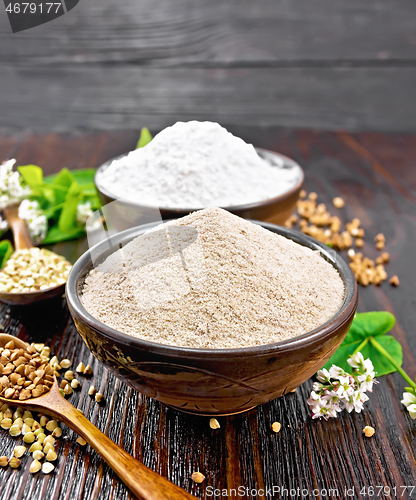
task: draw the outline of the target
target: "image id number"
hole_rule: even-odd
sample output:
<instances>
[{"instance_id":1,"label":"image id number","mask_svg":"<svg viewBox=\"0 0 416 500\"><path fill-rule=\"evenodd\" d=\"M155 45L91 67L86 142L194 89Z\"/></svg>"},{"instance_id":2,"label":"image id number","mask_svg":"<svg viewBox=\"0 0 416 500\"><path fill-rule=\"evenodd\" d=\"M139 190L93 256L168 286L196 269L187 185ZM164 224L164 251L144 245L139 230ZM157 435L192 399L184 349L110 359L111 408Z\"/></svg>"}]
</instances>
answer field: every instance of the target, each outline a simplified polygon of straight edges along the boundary
<instances>
[{"instance_id":1,"label":"image id number","mask_svg":"<svg viewBox=\"0 0 416 500\"><path fill-rule=\"evenodd\" d=\"M11 3L6 6L6 12L10 13L19 14L57 14L62 7L62 3L47 3L43 4L29 3L25 3Z\"/></svg>"},{"instance_id":2,"label":"image id number","mask_svg":"<svg viewBox=\"0 0 416 500\"><path fill-rule=\"evenodd\" d=\"M391 488L387 486L370 486L368 487L364 487L360 490L360 494L364 497L390 497L399 498L401 497L406 498L410 498L416 488L416 486L403 486L397 487L395 486Z\"/></svg>"}]
</instances>

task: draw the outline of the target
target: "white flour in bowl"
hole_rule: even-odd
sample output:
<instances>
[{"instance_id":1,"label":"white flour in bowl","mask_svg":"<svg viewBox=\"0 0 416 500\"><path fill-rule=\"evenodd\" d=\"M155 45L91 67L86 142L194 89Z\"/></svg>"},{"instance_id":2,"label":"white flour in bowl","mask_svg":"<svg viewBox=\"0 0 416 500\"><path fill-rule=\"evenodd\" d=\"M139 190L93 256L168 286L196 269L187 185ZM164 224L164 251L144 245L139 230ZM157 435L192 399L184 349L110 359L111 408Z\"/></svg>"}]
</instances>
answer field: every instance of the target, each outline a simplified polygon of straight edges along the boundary
<instances>
[{"instance_id":1,"label":"white flour in bowl","mask_svg":"<svg viewBox=\"0 0 416 500\"><path fill-rule=\"evenodd\" d=\"M316 252L261 227L218 208L209 208L159 226L145 235L138 237L110 256L86 277L81 298L83 306L91 315L112 328L138 338L163 344L196 348L235 348L267 344L295 337L322 325L340 309L344 296L344 284L337 270Z\"/></svg>"},{"instance_id":2,"label":"white flour in bowl","mask_svg":"<svg viewBox=\"0 0 416 500\"><path fill-rule=\"evenodd\" d=\"M192 121L178 123L163 130L147 145L134 151L122 158L114 161L99 177L99 184L113 196L145 205L170 208L200 208L210 206L221 206L226 207L257 202L275 197L294 187L299 178L299 173L294 169L272 167L256 153L254 147L233 135L217 123Z\"/></svg>"}]
</instances>

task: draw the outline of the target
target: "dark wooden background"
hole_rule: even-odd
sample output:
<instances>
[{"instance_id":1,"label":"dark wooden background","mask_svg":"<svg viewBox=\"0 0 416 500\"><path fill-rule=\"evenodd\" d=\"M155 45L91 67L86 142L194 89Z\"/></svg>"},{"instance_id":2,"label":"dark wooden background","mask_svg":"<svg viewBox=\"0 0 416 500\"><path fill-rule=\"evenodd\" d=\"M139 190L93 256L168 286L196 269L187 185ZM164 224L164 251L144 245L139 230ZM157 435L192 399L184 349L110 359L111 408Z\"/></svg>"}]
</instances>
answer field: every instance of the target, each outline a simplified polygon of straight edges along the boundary
<instances>
[{"instance_id":1,"label":"dark wooden background","mask_svg":"<svg viewBox=\"0 0 416 500\"><path fill-rule=\"evenodd\" d=\"M227 125L244 124L257 126L276 125L313 128L382 131L416 131L416 101L414 97L416 77L416 2L412 0L228 0L82 0L71 12L51 23L17 34L12 34L5 12L0 8L0 131L19 132L24 129L37 131L112 130L148 126L158 130L179 120L208 119Z\"/></svg>"},{"instance_id":2,"label":"dark wooden background","mask_svg":"<svg viewBox=\"0 0 416 500\"><path fill-rule=\"evenodd\" d=\"M12 34L4 9L0 8L0 133L0 160L16 156L19 164L36 163L49 174L63 168L94 168L114 156L133 149L142 125L156 131L180 119L216 120L254 145L276 150L297 160L306 170L306 189L316 191L327 205L338 193L348 202L342 218L360 217L367 232L366 252L372 254L372 236L384 231L392 260L387 269L390 274L398 274L401 282L399 289L388 286L361 288L359 310L390 310L398 319L392 334L403 344L405 371L416 378L416 270L414 263L416 240L416 98L416 2L412 0L295 0L158 0L81 0L78 6L58 20L19 34ZM343 488L355 488L355 498L369 499L358 492L364 486L398 487L398 495L390 498L411 498L407 489L402 496L400 486L416 484L416 426L400 403L405 382L398 374L382 377L362 414L343 414L330 421L312 421L306 403L312 380L292 393L242 415L220 419L221 429L211 431L207 419L178 413L126 387L95 362L75 331L64 304L57 302L27 310L0 305L0 322L4 330L28 340L47 341L56 355L94 365L94 375L70 399L102 430L148 466L205 500L207 484L222 489L271 487L308 488L310 498L346 498ZM122 500L132 498L123 485L89 448L79 448L71 431L66 430L59 442L57 470L50 476L30 475L25 461L19 470L0 469L0 500ZM87 247L84 240L57 245L54 249L74 261ZM101 408L91 402L86 392L91 383L105 392L107 404ZM0 454L10 455L16 441L0 428ZM338 488L339 495L313 497L313 489ZM208 479L199 487L189 477L197 469ZM372 424L377 432L371 440L362 437L363 426ZM278 436L268 429L274 420L283 423Z\"/></svg>"},{"instance_id":3,"label":"dark wooden background","mask_svg":"<svg viewBox=\"0 0 416 500\"><path fill-rule=\"evenodd\" d=\"M59 302L27 310L0 305L0 321L5 331L31 341L46 341L58 356L93 365L94 373L92 380L81 378L82 387L69 400L83 410L91 421L134 456L201 499L209 499L206 486L229 490L241 486L251 489L275 486L308 489L309 496L270 495L258 496L251 494L233 498L347 498L343 488L355 488L354 498L368 500L358 491L369 486L391 487L391 498L416 498L416 494L399 487L416 485L416 421L412 421L400 401L406 382L397 374L381 377L363 413L343 413L327 422L312 420L306 403L312 384L310 380L290 394L241 415L219 418L221 428L215 431L209 429L208 418L191 416L172 410L130 389L118 381L95 361L74 329L65 307ZM376 256L372 239L381 230L386 236L392 262L386 267L389 275L398 274L401 285L396 289L385 283L380 287L360 288L359 311L388 310L397 316L397 324L392 332L403 346L405 371L416 378L416 270L414 263L416 240L416 177L413 170L416 156L416 135L333 132L271 128L264 130L258 128L234 127L231 131L258 146L274 149L294 158L306 169L306 189L316 191L328 207L336 194L345 198L347 207L339 213L344 221L355 216L360 218L366 230L365 253ZM126 500L132 498L125 487L88 447L79 448L71 431L66 429L58 445L59 458L55 472L49 476L30 476L27 456L18 470L0 469L0 500ZM19 164L37 163L50 173L62 168L96 167L106 160L134 148L138 130L74 135L21 135L0 137L0 158L16 157ZM73 260L87 248L83 240L57 245L54 249ZM17 441L0 428L0 455L10 455ZM86 395L91 382L106 395L106 406L99 407ZM206 481L198 487L189 479L195 469L205 473ZM370 440L361 433L365 425L372 425L377 431ZM313 490L338 489L338 495L313 495ZM269 430L273 421L280 421L283 427L278 435ZM228 498L224 494L214 498Z\"/></svg>"}]
</instances>

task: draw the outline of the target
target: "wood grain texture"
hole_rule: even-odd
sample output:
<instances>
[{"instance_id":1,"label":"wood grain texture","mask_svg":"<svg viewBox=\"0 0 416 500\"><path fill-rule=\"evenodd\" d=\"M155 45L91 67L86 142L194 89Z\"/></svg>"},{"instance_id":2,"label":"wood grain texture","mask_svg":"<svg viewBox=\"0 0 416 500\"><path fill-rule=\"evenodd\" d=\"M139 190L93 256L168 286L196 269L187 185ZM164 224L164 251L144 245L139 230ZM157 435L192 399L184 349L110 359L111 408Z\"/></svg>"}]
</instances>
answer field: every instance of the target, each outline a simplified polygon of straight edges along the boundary
<instances>
[{"instance_id":1,"label":"wood grain texture","mask_svg":"<svg viewBox=\"0 0 416 500\"><path fill-rule=\"evenodd\" d=\"M243 0L221 1L161 0L156 7L150 0L91 0L79 3L71 12L48 24L12 35L6 15L0 16L0 62L2 69L0 108L2 112L0 130L9 133L23 130L69 132L88 129L110 130L134 128L141 124L160 129L180 119L211 119L225 124L278 125L330 129L397 131L416 131L416 106L413 94L416 66L416 3L412 0L401 0L393 5L383 1L299 0L295 3L284 0Z\"/></svg>"},{"instance_id":2,"label":"wood grain texture","mask_svg":"<svg viewBox=\"0 0 416 500\"><path fill-rule=\"evenodd\" d=\"M141 124L156 129L164 128L180 120L186 121L195 119L217 121L226 127L243 123L255 126L272 126L280 123L287 126L300 127L307 123L322 129L335 129L343 126L348 129L409 130L416 129L416 103L413 90L416 79L416 68L403 68L398 75L397 68L288 68L283 71L278 68L213 69L191 68L179 69L128 67L121 69L96 66L53 69L53 77L42 67L30 67L2 66L2 118L0 130L19 131L23 129L67 131L136 128Z\"/></svg>"},{"instance_id":3,"label":"wood grain texture","mask_svg":"<svg viewBox=\"0 0 416 500\"><path fill-rule=\"evenodd\" d=\"M91 364L95 371L91 378L79 377L83 386L71 396L70 401L83 410L88 418L113 440L146 465L201 499L208 499L207 486L228 490L242 486L249 489L275 486L307 489L311 498L329 498L321 494L313 497L313 489L339 489L338 498L345 498L344 487L355 488L355 498L366 498L358 492L363 486L403 486L416 484L416 427L399 401L406 383L398 374L381 377L362 414L343 412L338 418L327 421L312 421L306 401L311 389L312 379L292 393L241 415L219 419L221 427L216 432L209 428L208 419L179 413L126 387L95 361L75 331L64 303L58 300L51 304L22 310L1 305L0 320L5 331L30 341L47 342L58 357ZM396 289L385 283L380 287L360 288L359 311L387 309L397 316L397 323L392 333L403 345L404 367L411 377L416 377L416 338L413 333L415 320L416 271L412 263L416 241L416 194L414 176L414 135L334 133L274 128L251 128L239 126L231 130L257 146L273 149L294 158L306 169L306 189L316 191L322 201L329 205L336 194L346 199L346 208L339 212L343 219L359 216L366 230L366 253L376 255L371 239L379 232L384 232L391 258L387 271L400 277L400 286ZM90 448L77 446L73 432L66 429L58 445L58 466L51 476L30 476L25 458L20 469L0 469L0 500L20 500L43 498L58 500L125 500L133 498L124 486ZM62 167L98 166L102 162L135 146L138 131L99 134L0 137L0 151L12 151L20 163L37 162L50 173ZM59 244L54 248L73 261L85 248L85 240ZM0 436L0 455L10 455L17 441L1 429ZM106 405L99 406L89 398L87 391L91 383L106 395ZM203 471L207 480L201 485L195 485L189 478L194 470ZM372 425L377 433L370 439L364 438L362 432L364 425ZM255 495L249 491L243 498L279 498L278 494ZM282 422L280 434L271 433L270 426L273 421ZM242 498L232 494L227 498Z\"/></svg>"},{"instance_id":4,"label":"wood grain texture","mask_svg":"<svg viewBox=\"0 0 416 500\"><path fill-rule=\"evenodd\" d=\"M394 5L378 0L344 2L340 0L298 0L295 5L291 1L259 0L204 1L180 0L160 0L156 6L151 0L91 0L79 3L70 13L45 26L11 36L6 16L0 17L0 62L27 66L98 63L136 64L155 66L226 66L303 65L308 63L313 65L350 63L407 64L415 61L416 35L414 21L416 6L412 0L401 0Z\"/></svg>"}]
</instances>

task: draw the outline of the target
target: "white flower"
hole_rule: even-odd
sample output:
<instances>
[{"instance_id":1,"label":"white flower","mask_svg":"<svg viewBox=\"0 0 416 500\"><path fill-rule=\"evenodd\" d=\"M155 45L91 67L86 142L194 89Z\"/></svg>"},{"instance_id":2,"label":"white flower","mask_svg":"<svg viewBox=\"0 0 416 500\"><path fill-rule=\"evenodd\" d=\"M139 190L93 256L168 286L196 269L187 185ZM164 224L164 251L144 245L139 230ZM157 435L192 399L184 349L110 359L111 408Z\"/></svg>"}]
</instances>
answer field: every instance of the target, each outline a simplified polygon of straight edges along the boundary
<instances>
[{"instance_id":1,"label":"white flower","mask_svg":"<svg viewBox=\"0 0 416 500\"><path fill-rule=\"evenodd\" d=\"M345 407L350 414L353 409L354 409L354 400L353 396L350 396L349 399L344 402Z\"/></svg>"},{"instance_id":2,"label":"white flower","mask_svg":"<svg viewBox=\"0 0 416 500\"><path fill-rule=\"evenodd\" d=\"M408 408L410 406L414 404L416 404L416 396L413 394L408 392L404 392L406 393L403 393L403 399L401 402L402 404Z\"/></svg>"},{"instance_id":3,"label":"white flower","mask_svg":"<svg viewBox=\"0 0 416 500\"><path fill-rule=\"evenodd\" d=\"M416 419L416 404L412 404L408 406L407 409L411 418L414 419Z\"/></svg>"},{"instance_id":4,"label":"white flower","mask_svg":"<svg viewBox=\"0 0 416 500\"><path fill-rule=\"evenodd\" d=\"M318 395L316 392L312 391L310 397L307 401L307 405L311 406L312 417L313 419L322 417L326 419L326 420L330 417L336 417L338 412L342 410L339 406L339 400L334 392L326 391L326 396Z\"/></svg>"},{"instance_id":5,"label":"white flower","mask_svg":"<svg viewBox=\"0 0 416 500\"><path fill-rule=\"evenodd\" d=\"M335 379L339 379L339 377L345 377L347 374L343 369L335 365L332 365L329 371L331 378Z\"/></svg>"},{"instance_id":6,"label":"white flower","mask_svg":"<svg viewBox=\"0 0 416 500\"><path fill-rule=\"evenodd\" d=\"M319 395L314 391L312 391L310 397L307 401L307 404L310 406L316 406L321 400L321 396Z\"/></svg>"},{"instance_id":7,"label":"white flower","mask_svg":"<svg viewBox=\"0 0 416 500\"><path fill-rule=\"evenodd\" d=\"M374 374L374 367L370 359L368 358L364 360L364 367L367 373L373 372Z\"/></svg>"},{"instance_id":8,"label":"white flower","mask_svg":"<svg viewBox=\"0 0 416 500\"><path fill-rule=\"evenodd\" d=\"M84 202L86 203L82 203L78 204L77 209L76 219L77 223L83 226L85 225L88 219L93 213L92 209L91 204L90 202Z\"/></svg>"},{"instance_id":9,"label":"white flower","mask_svg":"<svg viewBox=\"0 0 416 500\"><path fill-rule=\"evenodd\" d=\"M19 207L19 216L26 221L30 235L34 243L40 243L46 236L48 228L48 224L47 219L42 210L41 210L37 201L23 200Z\"/></svg>"},{"instance_id":10,"label":"white flower","mask_svg":"<svg viewBox=\"0 0 416 500\"><path fill-rule=\"evenodd\" d=\"M367 395L359 391L355 391L349 398L345 403L346 410L350 413L353 409L358 413L362 412L363 407L363 403L369 399Z\"/></svg>"},{"instance_id":11,"label":"white flower","mask_svg":"<svg viewBox=\"0 0 416 500\"><path fill-rule=\"evenodd\" d=\"M337 412L341 412L342 410L338 403L337 405L335 402L336 401L329 401L327 408L328 414L330 416L336 418L337 416Z\"/></svg>"},{"instance_id":12,"label":"white flower","mask_svg":"<svg viewBox=\"0 0 416 500\"><path fill-rule=\"evenodd\" d=\"M26 219L29 219L33 217L33 215L38 213L40 209L37 201L31 201L26 199L22 201L19 207L19 217Z\"/></svg>"},{"instance_id":13,"label":"white flower","mask_svg":"<svg viewBox=\"0 0 416 500\"><path fill-rule=\"evenodd\" d=\"M371 392L374 384L376 384L374 368L372 362L368 359L365 361L361 353L357 353L348 360L349 365L353 367L353 374L351 375L336 365L332 365L329 371L325 369L318 371L316 375L319 381L313 383L313 390L310 397L307 402L311 408L312 418L318 418L323 417L327 420L330 417L336 417L339 412L345 407L349 413L354 410L359 413L363 410L364 404L369 398L365 393L367 390ZM405 392L403 403L408 403L414 410L416 416L416 396L408 395Z\"/></svg>"},{"instance_id":14,"label":"white flower","mask_svg":"<svg viewBox=\"0 0 416 500\"><path fill-rule=\"evenodd\" d=\"M347 361L350 366L357 369L362 368L364 365L364 359L362 354L360 353L362 352L358 352L350 357Z\"/></svg>"},{"instance_id":15,"label":"white flower","mask_svg":"<svg viewBox=\"0 0 416 500\"><path fill-rule=\"evenodd\" d=\"M314 419L319 418L324 416L324 414L325 410L323 410L321 408L317 408L317 409L312 408L312 419ZM321 410L322 410L322 412L321 414Z\"/></svg>"},{"instance_id":16,"label":"white flower","mask_svg":"<svg viewBox=\"0 0 416 500\"><path fill-rule=\"evenodd\" d=\"M327 401L332 405L337 406L338 410L336 411L341 411L339 405L341 401L336 391L325 391L325 393L322 397L322 399Z\"/></svg>"},{"instance_id":17,"label":"white flower","mask_svg":"<svg viewBox=\"0 0 416 500\"><path fill-rule=\"evenodd\" d=\"M318 403L311 407L312 415L312 419L323 417L326 419L328 418L327 413L328 415L328 410L327 401L321 399L315 402Z\"/></svg>"},{"instance_id":18,"label":"white flower","mask_svg":"<svg viewBox=\"0 0 416 500\"><path fill-rule=\"evenodd\" d=\"M324 417L326 421L330 417L337 418L337 412L341 411L341 409L338 405L331 401L321 398L317 401L315 401L316 404L311 408L312 414L312 419Z\"/></svg>"},{"instance_id":19,"label":"white flower","mask_svg":"<svg viewBox=\"0 0 416 500\"><path fill-rule=\"evenodd\" d=\"M21 200L30 195L31 191L28 186L23 187L21 183L21 177L18 171L13 171L13 167L17 160L12 159L5 162L0 166L0 207L3 208L9 204L16 203Z\"/></svg>"},{"instance_id":20,"label":"white flower","mask_svg":"<svg viewBox=\"0 0 416 500\"><path fill-rule=\"evenodd\" d=\"M321 382L325 383L330 381L330 374L328 370L324 368L323 369L318 371L316 375L317 379Z\"/></svg>"},{"instance_id":21,"label":"white flower","mask_svg":"<svg viewBox=\"0 0 416 500\"><path fill-rule=\"evenodd\" d=\"M353 381L351 381L351 377L347 374L348 375L344 377L342 376L339 377L339 385L337 385L336 390L336 394L337 392L339 398L349 398L354 392L354 388Z\"/></svg>"},{"instance_id":22,"label":"white flower","mask_svg":"<svg viewBox=\"0 0 416 500\"><path fill-rule=\"evenodd\" d=\"M313 389L313 391L318 392L324 389L324 385L322 383L318 382L314 382L312 387Z\"/></svg>"},{"instance_id":23,"label":"white flower","mask_svg":"<svg viewBox=\"0 0 416 500\"><path fill-rule=\"evenodd\" d=\"M368 390L370 392L372 392L373 384L378 382L374 381L375 377L375 372L371 371L357 377L357 381L361 382L360 389L360 391L364 392Z\"/></svg>"}]
</instances>

